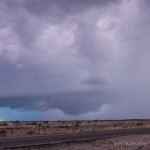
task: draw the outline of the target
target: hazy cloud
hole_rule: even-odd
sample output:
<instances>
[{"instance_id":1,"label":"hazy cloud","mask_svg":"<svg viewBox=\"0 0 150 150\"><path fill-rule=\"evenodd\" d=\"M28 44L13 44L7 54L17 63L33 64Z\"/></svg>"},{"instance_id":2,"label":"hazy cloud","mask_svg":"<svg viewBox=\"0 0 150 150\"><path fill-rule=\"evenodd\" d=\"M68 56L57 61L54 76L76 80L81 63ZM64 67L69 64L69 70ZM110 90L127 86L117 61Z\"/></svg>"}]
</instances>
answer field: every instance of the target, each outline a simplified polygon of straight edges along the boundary
<instances>
[{"instance_id":1,"label":"hazy cloud","mask_svg":"<svg viewBox=\"0 0 150 150\"><path fill-rule=\"evenodd\" d=\"M150 73L149 65L150 61L149 56L150 52L149 36L150 38L148 0L143 1L137 0L89 0L85 1L77 0L29 0L1 0L0 3L0 94L0 107L9 107L12 109L22 108L28 110L40 110L47 119L49 112L53 114L49 119L59 118L63 119L80 118L121 118L138 117L146 118L149 111L148 107L150 95L149 93L150 81L149 79Z\"/></svg>"}]
</instances>

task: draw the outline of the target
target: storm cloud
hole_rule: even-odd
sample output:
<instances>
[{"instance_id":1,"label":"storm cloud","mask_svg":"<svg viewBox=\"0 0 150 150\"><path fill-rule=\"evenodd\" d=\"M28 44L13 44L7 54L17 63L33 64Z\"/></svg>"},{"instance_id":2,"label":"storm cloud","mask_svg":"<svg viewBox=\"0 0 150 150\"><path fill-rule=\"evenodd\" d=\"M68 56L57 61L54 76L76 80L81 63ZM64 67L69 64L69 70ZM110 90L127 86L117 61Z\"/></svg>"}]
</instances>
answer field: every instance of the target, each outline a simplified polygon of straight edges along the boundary
<instances>
[{"instance_id":1,"label":"storm cloud","mask_svg":"<svg viewBox=\"0 0 150 150\"><path fill-rule=\"evenodd\" d=\"M0 108L20 109L41 111L43 119L58 119L113 119L136 118L148 118L149 111L150 97L149 89L150 87L150 71L149 67L150 61L150 44L149 40L150 36L149 2L148 0L86 0L86 2L83 0L29 0L1 0L0 3L0 92Z\"/></svg>"}]
</instances>

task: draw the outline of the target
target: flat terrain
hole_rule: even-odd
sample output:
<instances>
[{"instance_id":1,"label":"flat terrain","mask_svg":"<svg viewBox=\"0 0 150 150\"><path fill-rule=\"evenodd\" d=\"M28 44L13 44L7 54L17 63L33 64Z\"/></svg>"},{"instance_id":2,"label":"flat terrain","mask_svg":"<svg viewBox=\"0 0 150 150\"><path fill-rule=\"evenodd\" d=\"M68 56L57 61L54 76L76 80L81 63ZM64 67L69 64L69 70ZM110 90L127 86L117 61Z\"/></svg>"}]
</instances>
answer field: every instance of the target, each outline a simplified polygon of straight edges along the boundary
<instances>
[{"instance_id":1,"label":"flat terrain","mask_svg":"<svg viewBox=\"0 0 150 150\"><path fill-rule=\"evenodd\" d=\"M19 137L23 136L48 135L69 134L81 133L94 132L113 130L124 129L143 128L150 128L150 120L122 120L114 121L116 120L104 121L94 120L92 121L42 121L34 121L22 122L18 121L12 122L0 122L0 138L7 137Z\"/></svg>"},{"instance_id":2,"label":"flat terrain","mask_svg":"<svg viewBox=\"0 0 150 150\"><path fill-rule=\"evenodd\" d=\"M104 139L106 140L105 145L108 141L105 139L116 138L120 139L120 137L125 136L140 134L145 134L150 135L150 121L148 120L136 120L112 121L114 120L108 121L101 121L95 120L93 121L67 121L47 122L49 121L43 122L18 122L20 121L12 122L0 122L0 148L5 147L5 149L10 149L10 148L7 147L12 147L11 149L37 149L41 147L41 149L48 148L48 149L53 148L60 150L59 149L67 144L71 145L77 149L76 147L77 145L82 147L82 143L84 146L86 142L89 147L91 142L97 142L93 145L97 145L100 141L104 141ZM117 146L114 143L113 144L113 146ZM125 146L127 145L121 145L121 147ZM80 150L83 148L79 148ZM92 141L95 140L97 141Z\"/></svg>"},{"instance_id":3,"label":"flat terrain","mask_svg":"<svg viewBox=\"0 0 150 150\"><path fill-rule=\"evenodd\" d=\"M0 148L3 149L13 149L11 150L20 149L37 149L42 148L40 149L47 148L53 148L57 146L60 147L57 149L61 149L62 146L66 146L68 144L72 145L75 144L82 147L81 143L83 144L87 143L88 146L91 141L97 140L101 143L100 141L104 141L105 138L108 141L104 143L104 145L110 144L108 145L110 145L117 148L131 146L133 147L138 146L145 146L149 147L150 143L146 138L141 137L142 134L145 134L145 136L150 137L150 129L146 128L148 129L140 128L142 129L130 129L113 131L95 132L88 134L90 133L70 134L63 135L47 136L36 136L32 137L12 138L4 138L0 140ZM136 135L140 135L140 140L139 139L133 138L132 140L127 138L126 139L126 140L123 138L130 135L131 137L135 137ZM102 144L98 147L96 148L101 148L103 147ZM143 142L138 145L138 142L142 142L141 141L142 140ZM116 140L113 139L117 138L116 139ZM109 139L109 143L108 140L108 138ZM134 141L134 146L133 144Z\"/></svg>"},{"instance_id":4,"label":"flat terrain","mask_svg":"<svg viewBox=\"0 0 150 150\"><path fill-rule=\"evenodd\" d=\"M148 150L150 149L150 145L148 144L150 140L150 135L146 135L144 134L142 135L132 135L120 137L116 137L107 139L93 140L86 142L88 141L75 142L71 142L61 143L53 145L48 144L46 145L33 146L29 147L13 148L9 150L38 150L36 149L45 150ZM143 143L141 143L141 140L143 140ZM121 144L116 144L116 143L120 143Z\"/></svg>"}]
</instances>

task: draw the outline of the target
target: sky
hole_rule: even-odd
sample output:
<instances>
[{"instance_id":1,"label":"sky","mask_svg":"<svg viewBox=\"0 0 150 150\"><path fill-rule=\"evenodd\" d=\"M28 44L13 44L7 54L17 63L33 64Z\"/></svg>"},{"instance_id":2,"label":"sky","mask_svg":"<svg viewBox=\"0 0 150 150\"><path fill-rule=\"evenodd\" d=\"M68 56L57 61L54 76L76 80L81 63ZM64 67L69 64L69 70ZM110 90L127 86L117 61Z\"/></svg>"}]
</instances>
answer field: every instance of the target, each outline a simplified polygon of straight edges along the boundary
<instances>
[{"instance_id":1,"label":"sky","mask_svg":"<svg viewBox=\"0 0 150 150\"><path fill-rule=\"evenodd\" d=\"M80 119L84 120L95 119L145 119L149 118L150 111L149 107L150 103L150 41L150 12L149 8L150 4L150 0L0 0L0 94L0 120L76 120Z\"/></svg>"}]
</instances>

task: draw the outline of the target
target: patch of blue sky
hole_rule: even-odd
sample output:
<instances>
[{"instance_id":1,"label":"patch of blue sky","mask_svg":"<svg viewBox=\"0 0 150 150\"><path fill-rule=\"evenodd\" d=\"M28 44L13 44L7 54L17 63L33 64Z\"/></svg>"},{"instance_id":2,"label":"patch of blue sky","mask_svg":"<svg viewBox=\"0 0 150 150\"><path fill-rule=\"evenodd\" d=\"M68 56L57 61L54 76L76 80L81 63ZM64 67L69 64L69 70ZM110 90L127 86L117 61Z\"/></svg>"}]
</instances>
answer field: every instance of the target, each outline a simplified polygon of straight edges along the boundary
<instances>
[{"instance_id":1,"label":"patch of blue sky","mask_svg":"<svg viewBox=\"0 0 150 150\"><path fill-rule=\"evenodd\" d=\"M16 121L14 120L25 121L40 120L42 116L42 113L39 111L26 110L19 108L21 109L16 109L4 108L0 108L0 120L3 121Z\"/></svg>"}]
</instances>

